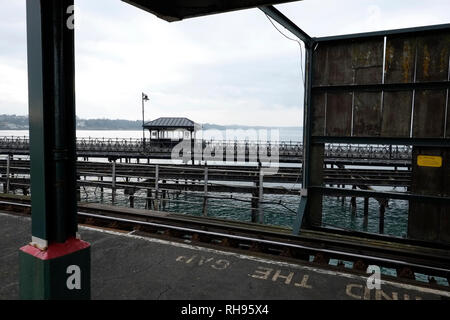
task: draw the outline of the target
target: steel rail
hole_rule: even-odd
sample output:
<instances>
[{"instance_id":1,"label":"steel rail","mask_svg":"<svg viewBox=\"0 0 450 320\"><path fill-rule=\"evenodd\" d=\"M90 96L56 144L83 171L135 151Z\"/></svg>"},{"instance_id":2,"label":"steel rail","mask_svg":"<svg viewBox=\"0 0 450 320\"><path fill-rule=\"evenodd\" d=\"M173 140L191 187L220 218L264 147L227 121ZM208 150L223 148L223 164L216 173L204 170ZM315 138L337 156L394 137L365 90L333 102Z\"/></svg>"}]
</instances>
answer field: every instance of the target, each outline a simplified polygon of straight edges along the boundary
<instances>
[{"instance_id":1,"label":"steel rail","mask_svg":"<svg viewBox=\"0 0 450 320\"><path fill-rule=\"evenodd\" d=\"M198 222L200 228L187 227L162 223L143 221L119 217L109 216L81 211L78 211L79 216L85 219L94 219L105 222L118 222L151 227L161 229L200 235L222 239L226 239L242 241L253 244L269 245L285 249L297 249L305 251L311 255L319 253L327 255L335 259L348 259L354 262L358 259L378 263L382 266L386 266L398 269L402 267L413 268L417 268L422 271L426 271L432 276L441 275L450 275L450 268L426 265L427 264L408 261L407 257L403 259L398 259L378 256L373 253L364 253L352 252L351 244L339 243L334 245L347 246L347 250L343 249L332 249L296 243L292 243L296 239L282 241L279 239L265 239L264 236L276 237L277 234L267 231L265 236L261 230L253 230L261 233L257 237L253 236L232 234L238 232L244 232L242 228L233 227L229 225L221 227L228 232L221 232L205 230L209 225ZM1 206L11 206L25 208L29 208L32 206L24 202L20 203L9 201L0 201ZM384 247L384 253L399 256L399 253ZM105 208L104 213L109 211L113 214L115 213ZM422 256L422 260L427 261L427 257ZM218 225L213 225L212 228L219 227ZM159 219L164 219L164 217L156 217ZM177 223L184 223L181 220ZM157 218L155 217L146 217L149 218ZM122 215L126 216L126 212ZM252 230L247 230L248 233ZM420 256L420 253L415 254Z\"/></svg>"}]
</instances>

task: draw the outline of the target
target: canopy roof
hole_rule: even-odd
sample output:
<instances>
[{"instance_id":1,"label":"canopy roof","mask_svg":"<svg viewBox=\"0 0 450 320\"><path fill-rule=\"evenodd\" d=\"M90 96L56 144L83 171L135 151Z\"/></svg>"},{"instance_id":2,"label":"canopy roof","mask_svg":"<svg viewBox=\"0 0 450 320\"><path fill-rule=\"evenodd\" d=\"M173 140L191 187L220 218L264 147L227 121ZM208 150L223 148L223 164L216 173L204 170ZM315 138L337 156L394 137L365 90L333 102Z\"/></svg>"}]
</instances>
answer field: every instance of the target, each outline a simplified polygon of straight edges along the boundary
<instances>
[{"instance_id":1,"label":"canopy roof","mask_svg":"<svg viewBox=\"0 0 450 320\"><path fill-rule=\"evenodd\" d=\"M226 12L263 6L298 1L300 0L121 0L153 14L160 18L170 22L182 20L188 18Z\"/></svg>"},{"instance_id":2,"label":"canopy roof","mask_svg":"<svg viewBox=\"0 0 450 320\"><path fill-rule=\"evenodd\" d=\"M193 131L200 126L188 118L162 117L144 124L144 129L154 130L177 129L184 129Z\"/></svg>"}]
</instances>

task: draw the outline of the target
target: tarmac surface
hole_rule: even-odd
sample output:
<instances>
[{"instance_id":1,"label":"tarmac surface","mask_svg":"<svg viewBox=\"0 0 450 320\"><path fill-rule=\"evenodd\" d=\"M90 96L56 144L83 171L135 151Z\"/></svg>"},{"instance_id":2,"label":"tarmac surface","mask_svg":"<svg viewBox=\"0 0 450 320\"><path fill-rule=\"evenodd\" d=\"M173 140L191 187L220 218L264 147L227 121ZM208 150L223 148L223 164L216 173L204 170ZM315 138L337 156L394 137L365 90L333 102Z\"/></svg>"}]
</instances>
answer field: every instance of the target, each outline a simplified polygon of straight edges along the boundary
<instances>
[{"instance_id":1,"label":"tarmac surface","mask_svg":"<svg viewBox=\"0 0 450 320\"><path fill-rule=\"evenodd\" d=\"M80 227L81 238L92 244L91 253L92 266L91 273L91 285L92 299L169 300L173 299L190 300L265 300L269 299L282 300L318 299L327 300L345 299L368 300L384 300L449 299L450 293L393 282L382 282L381 290L367 288L367 278L318 268L207 248L187 243L180 243L104 230ZM27 244L31 237L30 218L14 216L0 212L0 300L11 300L19 298L19 248Z\"/></svg>"}]
</instances>

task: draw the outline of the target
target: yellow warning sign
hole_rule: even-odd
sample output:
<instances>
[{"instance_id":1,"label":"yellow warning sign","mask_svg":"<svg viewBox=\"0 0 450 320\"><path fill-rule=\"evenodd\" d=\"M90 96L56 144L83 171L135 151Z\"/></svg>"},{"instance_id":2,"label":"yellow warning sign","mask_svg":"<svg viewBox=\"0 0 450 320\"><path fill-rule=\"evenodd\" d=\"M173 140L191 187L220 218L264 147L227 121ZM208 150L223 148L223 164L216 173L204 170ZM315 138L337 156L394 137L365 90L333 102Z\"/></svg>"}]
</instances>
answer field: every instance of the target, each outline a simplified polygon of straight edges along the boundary
<instances>
[{"instance_id":1,"label":"yellow warning sign","mask_svg":"<svg viewBox=\"0 0 450 320\"><path fill-rule=\"evenodd\" d=\"M442 167L442 157L440 156L431 156L419 155L417 161L418 166L425 167L433 167L437 168Z\"/></svg>"}]
</instances>

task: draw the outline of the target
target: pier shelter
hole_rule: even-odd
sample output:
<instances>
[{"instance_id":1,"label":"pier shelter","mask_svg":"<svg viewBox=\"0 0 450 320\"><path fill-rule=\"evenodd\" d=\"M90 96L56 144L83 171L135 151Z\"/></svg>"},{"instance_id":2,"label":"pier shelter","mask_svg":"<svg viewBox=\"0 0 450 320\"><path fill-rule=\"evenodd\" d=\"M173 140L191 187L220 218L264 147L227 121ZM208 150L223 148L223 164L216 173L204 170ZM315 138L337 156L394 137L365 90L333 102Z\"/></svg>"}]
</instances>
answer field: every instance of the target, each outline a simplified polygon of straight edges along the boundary
<instances>
[{"instance_id":1,"label":"pier shelter","mask_svg":"<svg viewBox=\"0 0 450 320\"><path fill-rule=\"evenodd\" d=\"M195 131L202 127L193 121L187 118L177 117L162 117L146 123L144 125L144 129L149 130L150 134L150 143L153 141L162 142L170 140L173 141L179 141L183 139L195 139Z\"/></svg>"}]
</instances>

